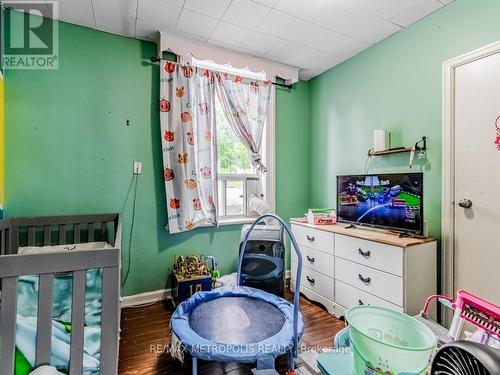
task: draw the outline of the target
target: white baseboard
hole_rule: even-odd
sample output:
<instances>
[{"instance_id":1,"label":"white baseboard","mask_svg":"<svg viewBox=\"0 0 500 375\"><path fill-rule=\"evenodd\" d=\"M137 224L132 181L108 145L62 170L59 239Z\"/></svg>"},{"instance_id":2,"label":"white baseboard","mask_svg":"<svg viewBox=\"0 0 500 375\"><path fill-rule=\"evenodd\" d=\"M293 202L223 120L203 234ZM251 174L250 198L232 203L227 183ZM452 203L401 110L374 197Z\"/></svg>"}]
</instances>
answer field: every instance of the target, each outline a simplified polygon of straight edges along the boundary
<instances>
[{"instance_id":1,"label":"white baseboard","mask_svg":"<svg viewBox=\"0 0 500 375\"><path fill-rule=\"evenodd\" d=\"M171 289L162 289L159 290L132 295L123 297L122 299L121 308L125 308L129 307L138 306L145 304L153 303L158 301L171 299L172 293ZM286 274L286 278L290 280L291 271L287 269Z\"/></svg>"},{"instance_id":2,"label":"white baseboard","mask_svg":"<svg viewBox=\"0 0 500 375\"><path fill-rule=\"evenodd\" d=\"M170 299L171 297L171 289L162 289L155 291L142 293L123 297L122 300L121 307L124 308L143 305L144 304L153 303L158 301Z\"/></svg>"}]
</instances>

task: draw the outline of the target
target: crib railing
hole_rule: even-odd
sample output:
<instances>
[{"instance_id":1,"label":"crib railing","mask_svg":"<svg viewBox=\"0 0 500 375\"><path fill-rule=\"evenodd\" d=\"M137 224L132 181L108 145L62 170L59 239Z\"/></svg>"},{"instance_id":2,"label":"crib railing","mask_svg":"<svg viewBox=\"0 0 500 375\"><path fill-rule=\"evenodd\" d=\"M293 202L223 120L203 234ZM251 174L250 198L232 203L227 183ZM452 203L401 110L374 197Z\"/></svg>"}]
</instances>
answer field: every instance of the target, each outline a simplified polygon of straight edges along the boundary
<instances>
[{"instance_id":1,"label":"crib railing","mask_svg":"<svg viewBox=\"0 0 500 375\"><path fill-rule=\"evenodd\" d=\"M11 218L0 221L0 255L11 254L16 254L19 246L40 246L61 245L69 243L81 243L99 241L105 241L118 248L121 248L121 231L119 219L119 214L111 214L82 215L64 216L28 217Z\"/></svg>"},{"instance_id":2,"label":"crib railing","mask_svg":"<svg viewBox=\"0 0 500 375\"><path fill-rule=\"evenodd\" d=\"M0 256L1 301L0 306L0 374L14 374L15 359L17 306L19 277L26 275L38 275L39 279L36 350L36 366L50 363L52 332L53 282L56 273L72 273L73 278L72 289L72 305L69 371L70 375L80 375L83 371L85 308L86 270L102 268L102 292L100 354L100 375L117 375L120 314L120 246L121 225L117 214L62 217L18 218L0 221L0 241L2 252L9 254ZM23 233L27 232L26 245L53 244L53 227L58 229L56 244L65 244L68 233L75 244L81 242L81 229L86 226L86 243L95 239L95 223L105 223L107 228L101 224L99 234L101 240L106 241L109 221L114 223L112 240L114 247L104 249L40 254L16 255ZM40 228L44 236L36 235Z\"/></svg>"}]
</instances>

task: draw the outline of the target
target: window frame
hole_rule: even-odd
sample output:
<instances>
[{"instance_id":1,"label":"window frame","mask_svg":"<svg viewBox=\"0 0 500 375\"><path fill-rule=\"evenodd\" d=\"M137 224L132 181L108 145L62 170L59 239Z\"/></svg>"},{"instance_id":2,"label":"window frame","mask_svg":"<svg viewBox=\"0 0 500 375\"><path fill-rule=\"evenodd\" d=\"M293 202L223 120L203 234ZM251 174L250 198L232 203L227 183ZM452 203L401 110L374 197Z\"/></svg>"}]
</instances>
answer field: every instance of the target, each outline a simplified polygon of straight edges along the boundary
<instances>
[{"instance_id":1,"label":"window frame","mask_svg":"<svg viewBox=\"0 0 500 375\"><path fill-rule=\"evenodd\" d=\"M264 137L261 148L261 152L262 160L268 171L264 173L257 172L261 183L263 198L274 213L275 211L275 114L275 86L271 84L271 90L268 114L265 122ZM269 77L264 73L258 73L245 69L236 68L230 65L224 65L218 64L210 60L199 60L191 56L190 63L194 66L208 69L213 71L226 72L233 75L238 75L252 79L264 80L269 79L274 80L276 77ZM254 222L257 216L223 215L219 212L219 226L242 224L248 224ZM219 173L217 169L217 186L221 176L232 176L228 179L234 179L239 181L243 178L244 194L245 196L245 180L250 179L256 175L252 174L241 174ZM248 200L244 198L243 206L245 213Z\"/></svg>"}]
</instances>

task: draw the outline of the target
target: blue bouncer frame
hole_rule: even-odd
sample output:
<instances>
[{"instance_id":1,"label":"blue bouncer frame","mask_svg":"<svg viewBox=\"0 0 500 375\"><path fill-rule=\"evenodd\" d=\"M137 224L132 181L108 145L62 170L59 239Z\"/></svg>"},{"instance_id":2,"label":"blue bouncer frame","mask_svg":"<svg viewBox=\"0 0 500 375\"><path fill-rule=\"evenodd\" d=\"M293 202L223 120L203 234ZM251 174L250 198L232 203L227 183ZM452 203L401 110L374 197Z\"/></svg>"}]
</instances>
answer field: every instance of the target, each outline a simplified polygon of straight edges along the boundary
<instances>
[{"instance_id":1,"label":"blue bouncer frame","mask_svg":"<svg viewBox=\"0 0 500 375\"><path fill-rule=\"evenodd\" d=\"M238 288L241 284L241 275L243 260L249 237L254 228L265 219L270 218L277 220L283 227L289 235L294 250L297 256L297 271L295 280L295 284L293 306L293 320L292 324L293 328L293 345L289 353L289 368L292 373L295 369L295 360L297 357L298 352L299 330L300 285L302 269L302 256L298 245L289 225L280 217L274 214L264 214L255 220L246 233L242 248L243 249L240 253L237 272L237 282ZM193 355L192 358L192 375L198 375L198 361L197 357Z\"/></svg>"}]
</instances>

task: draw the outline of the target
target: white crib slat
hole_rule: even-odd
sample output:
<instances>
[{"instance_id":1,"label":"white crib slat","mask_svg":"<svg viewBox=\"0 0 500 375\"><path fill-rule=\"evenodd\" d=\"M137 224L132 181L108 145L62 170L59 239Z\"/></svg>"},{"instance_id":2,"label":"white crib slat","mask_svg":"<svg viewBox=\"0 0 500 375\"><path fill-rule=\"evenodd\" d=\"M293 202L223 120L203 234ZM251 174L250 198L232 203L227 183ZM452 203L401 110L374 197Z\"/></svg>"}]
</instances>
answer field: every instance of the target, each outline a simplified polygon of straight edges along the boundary
<instances>
[{"instance_id":1,"label":"white crib slat","mask_svg":"<svg viewBox=\"0 0 500 375\"><path fill-rule=\"evenodd\" d=\"M118 373L118 345L119 337L118 337L120 317L119 299L120 293L120 282L119 267L114 267L110 268L103 268L102 295L102 311L101 326L106 328L101 331L101 375L114 375Z\"/></svg>"},{"instance_id":2,"label":"white crib slat","mask_svg":"<svg viewBox=\"0 0 500 375\"><path fill-rule=\"evenodd\" d=\"M54 275L51 273L39 275L39 284L38 307L37 330L36 353L36 366L51 364L50 363L52 329L52 309L53 283Z\"/></svg>"},{"instance_id":3,"label":"white crib slat","mask_svg":"<svg viewBox=\"0 0 500 375\"><path fill-rule=\"evenodd\" d=\"M14 370L15 336L16 331L17 297L17 289L18 277L2 278L2 292L1 296L2 300L0 312L0 374L13 374Z\"/></svg>"},{"instance_id":4,"label":"white crib slat","mask_svg":"<svg viewBox=\"0 0 500 375\"><path fill-rule=\"evenodd\" d=\"M74 271L73 276L72 312L71 350L70 348L70 369L69 373L72 375L81 375L83 368L83 357L84 335L85 303L86 271Z\"/></svg>"}]
</instances>

